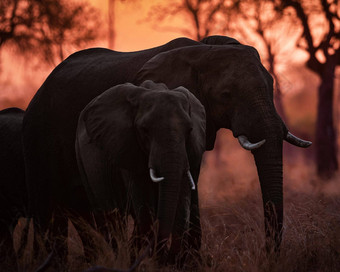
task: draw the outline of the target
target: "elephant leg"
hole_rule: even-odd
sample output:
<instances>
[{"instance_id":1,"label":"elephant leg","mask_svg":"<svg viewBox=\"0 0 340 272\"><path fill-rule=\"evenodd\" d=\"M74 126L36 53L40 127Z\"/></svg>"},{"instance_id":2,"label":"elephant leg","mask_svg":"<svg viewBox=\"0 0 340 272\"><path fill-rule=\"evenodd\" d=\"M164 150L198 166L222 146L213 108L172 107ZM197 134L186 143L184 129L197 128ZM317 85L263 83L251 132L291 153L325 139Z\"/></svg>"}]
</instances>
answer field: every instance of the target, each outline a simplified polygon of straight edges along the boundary
<instances>
[{"instance_id":1,"label":"elephant leg","mask_svg":"<svg viewBox=\"0 0 340 272\"><path fill-rule=\"evenodd\" d=\"M127 225L126 218L125 214L120 212L117 208L113 211L107 212L99 212L95 213L95 217L97 229L103 236L108 243L114 251L117 251L118 247L119 240L124 239L127 233L126 230Z\"/></svg>"},{"instance_id":2,"label":"elephant leg","mask_svg":"<svg viewBox=\"0 0 340 272\"><path fill-rule=\"evenodd\" d=\"M12 235L7 225L1 222L0 223L0 271L12 271L15 266L16 268L17 264L16 259L16 255L14 250L13 241Z\"/></svg>"},{"instance_id":3,"label":"elephant leg","mask_svg":"<svg viewBox=\"0 0 340 272\"><path fill-rule=\"evenodd\" d=\"M104 237L108 243L112 245L114 250L117 248L117 243L111 233L118 231L119 227L127 206L126 193L123 180L119 168L114 165L104 152L96 147L90 140L86 134L78 133L76 140L76 153L79 171L83 185L86 191L89 202L92 210L97 211L94 213L97 229ZM96 212L98 211L114 211L112 212ZM115 214L117 210L119 214Z\"/></svg>"},{"instance_id":4,"label":"elephant leg","mask_svg":"<svg viewBox=\"0 0 340 272\"><path fill-rule=\"evenodd\" d=\"M182 267L186 259L189 247L188 242L188 233L190 222L191 196L189 191L190 189L187 183L183 185L181 189L179 202L177 210L176 217L172 233L172 240L170 249L168 257L168 262L171 264L175 264Z\"/></svg>"},{"instance_id":5,"label":"elephant leg","mask_svg":"<svg viewBox=\"0 0 340 272\"><path fill-rule=\"evenodd\" d=\"M38 220L34 219L33 223L34 227L33 248L33 259L35 260L40 259L41 261L40 265L36 271L45 271L50 268L54 271L61 271L65 270L66 265L67 261L68 250L67 246L68 228L68 218L59 211L54 214L51 218L52 223L50 227L42 228ZM49 254L42 259L40 255L41 253L41 246L45 244L45 249ZM46 237L45 233L48 233L48 237Z\"/></svg>"},{"instance_id":6,"label":"elephant leg","mask_svg":"<svg viewBox=\"0 0 340 272\"><path fill-rule=\"evenodd\" d=\"M107 212L98 212L94 213L97 231L101 233L104 238L107 242L112 248L115 252L117 249L117 242L115 238L113 236L112 230L117 231L118 227L116 223L117 219L115 215L110 214Z\"/></svg>"},{"instance_id":7,"label":"elephant leg","mask_svg":"<svg viewBox=\"0 0 340 272\"><path fill-rule=\"evenodd\" d=\"M33 227L34 231L33 238L33 255L32 257L34 260L39 259L40 249L41 251L41 246L43 243L44 232L41 229L37 223L36 220L33 219ZM45 246L46 248L47 243L46 241Z\"/></svg>"},{"instance_id":8,"label":"elephant leg","mask_svg":"<svg viewBox=\"0 0 340 272\"><path fill-rule=\"evenodd\" d=\"M198 181L200 170L200 165L195 166L197 167L192 166L192 174L196 184L196 189L191 191L191 199L190 216L190 220L188 240L188 246L191 251L191 254L200 261L201 257L199 252L201 247L202 232L201 227L200 217L198 193Z\"/></svg>"},{"instance_id":9,"label":"elephant leg","mask_svg":"<svg viewBox=\"0 0 340 272\"><path fill-rule=\"evenodd\" d=\"M133 233L132 238L132 242L131 244L132 248L131 252L137 252L137 253L145 246L149 243L154 240L153 224L155 216L154 217L154 212L148 207L144 205L142 206L138 206L138 210L136 211L136 215L134 218L135 224ZM132 254L132 259L136 258L135 254Z\"/></svg>"},{"instance_id":10,"label":"elephant leg","mask_svg":"<svg viewBox=\"0 0 340 272\"><path fill-rule=\"evenodd\" d=\"M85 260L87 263L91 263L97 256L93 256L95 245L96 247L94 239L93 241L93 236L91 232L91 228L96 229L95 219L93 213L89 212L79 212L77 213L73 213L70 217L70 219L78 234L82 242L84 251L84 256Z\"/></svg>"},{"instance_id":11,"label":"elephant leg","mask_svg":"<svg viewBox=\"0 0 340 272\"><path fill-rule=\"evenodd\" d=\"M126 190L122 174L118 167L113 165L105 158L101 161L104 165L103 169L106 169L103 174L103 179L101 179L101 182L105 182L103 189L107 188L108 197L111 199L112 203L101 212L96 212L94 213L97 230L101 233L107 242L112 248L115 251L117 251L118 245L119 240L126 238L127 233L126 229L127 225L127 216L129 213L129 209L126 194Z\"/></svg>"},{"instance_id":12,"label":"elephant leg","mask_svg":"<svg viewBox=\"0 0 340 272\"><path fill-rule=\"evenodd\" d=\"M188 244L190 248L198 252L200 250L201 244L202 233L201 228L200 215L198 199L198 193L197 189L191 192L191 206L190 219Z\"/></svg>"},{"instance_id":13,"label":"elephant leg","mask_svg":"<svg viewBox=\"0 0 340 272\"><path fill-rule=\"evenodd\" d=\"M154 234L152 231L152 229L155 217L155 201L158 195L158 190L156 185L152 183L148 175L148 172L139 175L131 174L131 172L126 171L122 170L122 175L124 182L127 194L128 208L129 209L128 213L132 215L134 219L134 229L132 237L131 250L132 255L131 258L134 259L138 256L135 256L134 252L139 252L142 247L148 242L152 240Z\"/></svg>"},{"instance_id":14,"label":"elephant leg","mask_svg":"<svg viewBox=\"0 0 340 272\"><path fill-rule=\"evenodd\" d=\"M21 259L24 254L24 251L28 241L28 237L29 231L30 226L31 218L26 218L25 226L24 227L21 234L19 246L17 253L18 259Z\"/></svg>"},{"instance_id":15,"label":"elephant leg","mask_svg":"<svg viewBox=\"0 0 340 272\"><path fill-rule=\"evenodd\" d=\"M190 252L191 257L190 258L191 264L188 263L188 265L192 265L194 266L202 262L200 251L201 245L202 234L200 218L200 213L199 208L198 197L197 184L196 186L196 190L192 191L191 196L191 205L190 220L188 237L188 241L187 241Z\"/></svg>"},{"instance_id":16,"label":"elephant leg","mask_svg":"<svg viewBox=\"0 0 340 272\"><path fill-rule=\"evenodd\" d=\"M47 252L54 252L54 256L52 260L52 264L54 268L59 269L61 265L66 265L67 262L68 250L67 240L68 236L68 218L61 210L57 210L52 218L53 222L51 230L47 244Z\"/></svg>"}]
</instances>

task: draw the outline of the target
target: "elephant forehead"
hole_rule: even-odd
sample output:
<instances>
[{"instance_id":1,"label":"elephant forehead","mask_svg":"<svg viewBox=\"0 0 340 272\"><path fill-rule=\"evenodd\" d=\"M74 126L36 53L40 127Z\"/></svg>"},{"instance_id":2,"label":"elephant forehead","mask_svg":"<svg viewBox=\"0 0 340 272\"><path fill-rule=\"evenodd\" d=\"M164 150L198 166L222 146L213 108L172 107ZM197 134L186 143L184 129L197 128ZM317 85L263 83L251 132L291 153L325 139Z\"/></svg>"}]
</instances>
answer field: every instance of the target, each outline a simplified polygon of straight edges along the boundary
<instances>
[{"instance_id":1,"label":"elephant forehead","mask_svg":"<svg viewBox=\"0 0 340 272\"><path fill-rule=\"evenodd\" d=\"M247 46L243 46L239 48L220 48L213 50L213 53L209 57L209 61L207 61L207 65L203 66L201 74L206 84L213 84L215 89L237 89L244 88L249 89L250 85L254 88L259 87L270 86L271 77L267 70L262 65L255 49Z\"/></svg>"},{"instance_id":2,"label":"elephant forehead","mask_svg":"<svg viewBox=\"0 0 340 272\"><path fill-rule=\"evenodd\" d=\"M149 94L144 96L145 101L141 101L139 109L139 118L142 123L146 123L150 122L156 125L160 125L164 126L164 124L175 127L179 125L179 124L190 125L189 112L189 103L183 94L179 93L178 94L173 92L174 93L158 93L154 95Z\"/></svg>"},{"instance_id":3,"label":"elephant forehead","mask_svg":"<svg viewBox=\"0 0 340 272\"><path fill-rule=\"evenodd\" d=\"M250 64L257 65L262 65L257 50L249 46L232 45L230 46L215 46L212 48L207 56L207 65L219 68L228 67L232 66L234 68L238 66L241 67L246 67Z\"/></svg>"},{"instance_id":4,"label":"elephant forehead","mask_svg":"<svg viewBox=\"0 0 340 272\"><path fill-rule=\"evenodd\" d=\"M153 92L149 92L144 94L142 100L142 104L145 104L154 105L161 108L167 109L171 108L173 109L186 107L188 104L188 100L186 96L182 93L173 91L155 91Z\"/></svg>"}]
</instances>

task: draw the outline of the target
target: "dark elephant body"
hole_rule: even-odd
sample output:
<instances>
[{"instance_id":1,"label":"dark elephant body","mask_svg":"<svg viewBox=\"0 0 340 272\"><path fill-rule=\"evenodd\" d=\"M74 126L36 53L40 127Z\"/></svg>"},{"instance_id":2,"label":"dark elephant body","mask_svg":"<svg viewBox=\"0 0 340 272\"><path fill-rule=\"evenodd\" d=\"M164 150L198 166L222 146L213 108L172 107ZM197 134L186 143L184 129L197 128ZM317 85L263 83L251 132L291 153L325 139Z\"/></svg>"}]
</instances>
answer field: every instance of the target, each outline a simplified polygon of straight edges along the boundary
<instances>
[{"instance_id":1,"label":"dark elephant body","mask_svg":"<svg viewBox=\"0 0 340 272\"><path fill-rule=\"evenodd\" d=\"M4 261L1 257L15 258L14 255L12 233L20 216L26 216L27 200L27 196L25 180L25 173L23 152L22 143L22 123L25 111L17 108L9 108L0 111L0 196L0 243L3 242L0 252L0 263ZM13 255L6 256L6 251Z\"/></svg>"}]
</instances>

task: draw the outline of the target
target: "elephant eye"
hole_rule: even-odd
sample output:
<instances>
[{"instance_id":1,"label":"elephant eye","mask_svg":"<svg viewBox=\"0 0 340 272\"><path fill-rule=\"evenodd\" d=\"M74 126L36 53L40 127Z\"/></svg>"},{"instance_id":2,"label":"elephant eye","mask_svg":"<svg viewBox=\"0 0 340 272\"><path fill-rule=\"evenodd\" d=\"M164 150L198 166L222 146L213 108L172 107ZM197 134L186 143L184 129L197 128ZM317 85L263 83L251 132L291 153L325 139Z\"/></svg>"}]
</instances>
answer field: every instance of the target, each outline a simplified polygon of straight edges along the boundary
<instances>
[{"instance_id":1,"label":"elephant eye","mask_svg":"<svg viewBox=\"0 0 340 272\"><path fill-rule=\"evenodd\" d=\"M141 127L140 132L141 130L141 132L145 137L149 138L148 131L147 127L143 127L145 126Z\"/></svg>"},{"instance_id":2,"label":"elephant eye","mask_svg":"<svg viewBox=\"0 0 340 272\"><path fill-rule=\"evenodd\" d=\"M194 127L190 126L187 131L186 138L186 140L188 140L193 129L193 128Z\"/></svg>"},{"instance_id":3,"label":"elephant eye","mask_svg":"<svg viewBox=\"0 0 340 272\"><path fill-rule=\"evenodd\" d=\"M148 137L148 130L146 125L142 124L142 125L140 124L138 125L137 126L139 133L142 137Z\"/></svg>"},{"instance_id":4,"label":"elephant eye","mask_svg":"<svg viewBox=\"0 0 340 272\"><path fill-rule=\"evenodd\" d=\"M231 94L230 91L225 91L221 93L222 100L223 99L230 99L231 98Z\"/></svg>"}]
</instances>

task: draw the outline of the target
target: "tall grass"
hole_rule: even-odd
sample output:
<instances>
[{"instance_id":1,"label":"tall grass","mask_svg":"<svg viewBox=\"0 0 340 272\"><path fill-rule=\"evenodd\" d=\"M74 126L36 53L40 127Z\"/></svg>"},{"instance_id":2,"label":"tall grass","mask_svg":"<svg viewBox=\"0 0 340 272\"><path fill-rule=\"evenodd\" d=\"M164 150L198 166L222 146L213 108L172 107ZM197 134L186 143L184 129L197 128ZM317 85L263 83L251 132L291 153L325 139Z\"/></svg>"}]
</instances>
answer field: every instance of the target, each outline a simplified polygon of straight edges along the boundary
<instances>
[{"instance_id":1,"label":"tall grass","mask_svg":"<svg viewBox=\"0 0 340 272\"><path fill-rule=\"evenodd\" d=\"M282 246L279 255L272 253L268 254L264 247L264 223L261 196L257 189L242 196L223 198L215 202L206 202L201 209L202 226L203 234L201 252L201 260L197 267L185 267L185 271L248 271L252 272L307 271L340 271L340 197L336 194L331 195L323 193L310 191L304 193L286 188L284 196L285 203L284 230ZM93 239L93 259L90 264L86 262L83 256L84 251L78 235L70 222L70 227L68 243L70 249L67 263L49 271L82 271L92 265L120 268L128 268L130 264L129 245L128 235L121 237L116 237L118 241L118 251L114 252L101 235L88 226L84 226ZM31 256L32 244L32 232L26 250L24 258L18 261L21 271L33 271L46 257L48 253L41 242L41 254L36 257ZM168 267L158 268L153 258L146 258L136 271L180 271L175 267ZM15 231L14 242L18 241L23 220L21 220ZM131 219L127 232L131 234L132 223Z\"/></svg>"}]
</instances>

